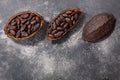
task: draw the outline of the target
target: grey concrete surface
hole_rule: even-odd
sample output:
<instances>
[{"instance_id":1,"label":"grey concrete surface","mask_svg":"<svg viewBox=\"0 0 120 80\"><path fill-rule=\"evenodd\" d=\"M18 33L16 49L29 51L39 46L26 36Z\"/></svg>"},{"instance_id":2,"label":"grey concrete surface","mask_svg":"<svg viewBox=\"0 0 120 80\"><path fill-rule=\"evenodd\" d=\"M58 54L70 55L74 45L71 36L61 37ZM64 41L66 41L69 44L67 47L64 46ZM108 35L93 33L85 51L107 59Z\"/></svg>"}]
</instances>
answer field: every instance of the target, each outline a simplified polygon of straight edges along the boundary
<instances>
[{"instance_id":1,"label":"grey concrete surface","mask_svg":"<svg viewBox=\"0 0 120 80\"><path fill-rule=\"evenodd\" d=\"M0 80L102 80L102 79L107 77L111 80L120 80L120 40L119 42L120 36L120 0L0 0ZM34 10L40 13L45 19L45 23L43 28L37 35L30 39L23 41L14 41L8 38L7 37L4 33L3 29L5 24L10 17L15 14L21 11L25 11L26 10ZM50 41L46 40L45 36L45 32L49 22L50 21L58 14L63 10L71 7L78 7L83 8L84 12L85 13L81 15L81 19L75 28L71 31L66 36L61 39L57 41ZM108 12L114 14L114 15L117 19L115 30L113 32L109 37L99 42L95 43L91 43L83 41L81 38L82 29L84 25L90 18L98 13L102 13L103 12Z\"/></svg>"}]
</instances>

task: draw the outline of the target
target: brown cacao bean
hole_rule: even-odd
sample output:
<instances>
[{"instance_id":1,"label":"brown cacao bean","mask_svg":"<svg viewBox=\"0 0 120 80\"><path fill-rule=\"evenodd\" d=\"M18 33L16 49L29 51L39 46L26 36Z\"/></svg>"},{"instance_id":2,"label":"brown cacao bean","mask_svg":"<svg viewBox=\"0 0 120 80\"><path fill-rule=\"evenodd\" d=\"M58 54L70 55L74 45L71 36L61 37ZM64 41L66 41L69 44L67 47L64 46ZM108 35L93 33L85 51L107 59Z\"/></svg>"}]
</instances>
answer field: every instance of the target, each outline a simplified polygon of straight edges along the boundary
<instances>
[{"instance_id":1,"label":"brown cacao bean","mask_svg":"<svg viewBox=\"0 0 120 80\"><path fill-rule=\"evenodd\" d=\"M20 22L23 24L27 22L27 21L28 20L24 19Z\"/></svg>"},{"instance_id":2,"label":"brown cacao bean","mask_svg":"<svg viewBox=\"0 0 120 80\"><path fill-rule=\"evenodd\" d=\"M32 21L31 22L32 25L36 23L36 20L34 20Z\"/></svg>"},{"instance_id":3,"label":"brown cacao bean","mask_svg":"<svg viewBox=\"0 0 120 80\"><path fill-rule=\"evenodd\" d=\"M19 25L21 22L19 18L16 18L17 25Z\"/></svg>"},{"instance_id":4,"label":"brown cacao bean","mask_svg":"<svg viewBox=\"0 0 120 80\"><path fill-rule=\"evenodd\" d=\"M52 26L53 24L52 29L56 29L56 25L54 21L53 23Z\"/></svg>"},{"instance_id":5,"label":"brown cacao bean","mask_svg":"<svg viewBox=\"0 0 120 80\"><path fill-rule=\"evenodd\" d=\"M54 37L58 37L63 36L61 35L65 32L62 31L60 31L56 33L55 32Z\"/></svg>"},{"instance_id":6,"label":"brown cacao bean","mask_svg":"<svg viewBox=\"0 0 120 80\"><path fill-rule=\"evenodd\" d=\"M14 30L10 30L10 33L14 36L16 33Z\"/></svg>"},{"instance_id":7,"label":"brown cacao bean","mask_svg":"<svg viewBox=\"0 0 120 80\"><path fill-rule=\"evenodd\" d=\"M38 22L37 24L34 25L34 31L36 31L39 27L40 26Z\"/></svg>"},{"instance_id":8,"label":"brown cacao bean","mask_svg":"<svg viewBox=\"0 0 120 80\"><path fill-rule=\"evenodd\" d=\"M68 23L67 23L63 25L63 28L67 28L68 25L69 27Z\"/></svg>"},{"instance_id":9,"label":"brown cacao bean","mask_svg":"<svg viewBox=\"0 0 120 80\"><path fill-rule=\"evenodd\" d=\"M15 27L17 26L9 26L9 29L13 29L12 30L17 28Z\"/></svg>"},{"instance_id":10,"label":"brown cacao bean","mask_svg":"<svg viewBox=\"0 0 120 80\"><path fill-rule=\"evenodd\" d=\"M64 30L64 28L62 27L57 27L57 30Z\"/></svg>"},{"instance_id":11,"label":"brown cacao bean","mask_svg":"<svg viewBox=\"0 0 120 80\"><path fill-rule=\"evenodd\" d=\"M54 34L59 31L55 30L51 32L53 33L51 34Z\"/></svg>"},{"instance_id":12,"label":"brown cacao bean","mask_svg":"<svg viewBox=\"0 0 120 80\"><path fill-rule=\"evenodd\" d=\"M71 14L73 12L69 10L70 11L66 11L66 14Z\"/></svg>"},{"instance_id":13,"label":"brown cacao bean","mask_svg":"<svg viewBox=\"0 0 120 80\"><path fill-rule=\"evenodd\" d=\"M21 17L26 19L27 17L28 19L29 15L27 12L26 14L22 14Z\"/></svg>"},{"instance_id":14,"label":"brown cacao bean","mask_svg":"<svg viewBox=\"0 0 120 80\"><path fill-rule=\"evenodd\" d=\"M21 31L19 30L16 34L16 38L22 37L21 36Z\"/></svg>"},{"instance_id":15,"label":"brown cacao bean","mask_svg":"<svg viewBox=\"0 0 120 80\"><path fill-rule=\"evenodd\" d=\"M65 18L65 19L68 24L71 20L69 18Z\"/></svg>"},{"instance_id":16,"label":"brown cacao bean","mask_svg":"<svg viewBox=\"0 0 120 80\"><path fill-rule=\"evenodd\" d=\"M22 33L21 31L21 36L24 37L28 36L28 33L23 31Z\"/></svg>"},{"instance_id":17,"label":"brown cacao bean","mask_svg":"<svg viewBox=\"0 0 120 80\"><path fill-rule=\"evenodd\" d=\"M16 21L14 20L11 21L11 26L12 26L16 25Z\"/></svg>"}]
</instances>

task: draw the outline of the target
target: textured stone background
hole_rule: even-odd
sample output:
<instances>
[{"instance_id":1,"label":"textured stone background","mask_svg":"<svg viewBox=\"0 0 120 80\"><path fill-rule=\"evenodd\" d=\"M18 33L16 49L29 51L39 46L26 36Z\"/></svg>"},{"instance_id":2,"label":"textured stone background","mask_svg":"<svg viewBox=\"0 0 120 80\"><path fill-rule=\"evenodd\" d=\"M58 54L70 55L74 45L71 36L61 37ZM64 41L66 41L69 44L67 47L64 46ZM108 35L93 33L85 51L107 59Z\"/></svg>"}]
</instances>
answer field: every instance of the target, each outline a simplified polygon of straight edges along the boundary
<instances>
[{"instance_id":1,"label":"textured stone background","mask_svg":"<svg viewBox=\"0 0 120 80\"><path fill-rule=\"evenodd\" d=\"M120 0L0 0L0 80L100 80L103 78L107 77L112 80L120 80L120 26ZM34 10L40 13L44 17L46 21L44 25L44 28L34 37L28 40L24 41L14 41L6 37L3 31L4 26L7 20L14 14L25 10ZM59 12L70 7L80 7L84 9L84 14L82 14L81 19L78 24L70 33L60 40L56 41L50 41L46 40L45 35L46 27L48 26L48 22L54 18ZM117 19L116 27L112 34L107 38L97 43L90 43L86 42L81 39L82 26L93 16L98 13L102 13L100 12L109 12L114 14Z\"/></svg>"}]
</instances>

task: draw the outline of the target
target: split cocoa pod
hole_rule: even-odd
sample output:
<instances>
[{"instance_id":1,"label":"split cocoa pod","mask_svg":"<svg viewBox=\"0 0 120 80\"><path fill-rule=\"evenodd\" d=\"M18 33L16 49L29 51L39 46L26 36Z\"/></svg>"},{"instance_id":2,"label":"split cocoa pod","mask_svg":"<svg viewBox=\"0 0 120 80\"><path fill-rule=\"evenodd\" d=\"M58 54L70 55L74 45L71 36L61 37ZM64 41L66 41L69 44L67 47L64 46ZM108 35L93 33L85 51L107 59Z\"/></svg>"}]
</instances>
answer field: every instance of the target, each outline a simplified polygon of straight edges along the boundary
<instances>
[{"instance_id":1,"label":"split cocoa pod","mask_svg":"<svg viewBox=\"0 0 120 80\"><path fill-rule=\"evenodd\" d=\"M71 30L77 23L80 17L80 15L82 12L83 11L79 8L71 8L69 9L68 9L62 12L51 21L48 27L47 32L47 39L50 40L56 40L61 38Z\"/></svg>"},{"instance_id":2,"label":"split cocoa pod","mask_svg":"<svg viewBox=\"0 0 120 80\"><path fill-rule=\"evenodd\" d=\"M21 12L11 17L6 24L4 28L5 33L8 37L13 39L16 40L24 40L29 38L33 36L42 28L44 21L43 17L41 15L34 11L24 11L22 12Z\"/></svg>"},{"instance_id":3,"label":"split cocoa pod","mask_svg":"<svg viewBox=\"0 0 120 80\"><path fill-rule=\"evenodd\" d=\"M116 19L112 14L108 13L101 13L99 14L98 14L95 16L89 21L88 22L83 29L83 31L82 36L83 40L91 42L95 42L100 40L106 36L108 36L113 30L115 26Z\"/></svg>"}]
</instances>

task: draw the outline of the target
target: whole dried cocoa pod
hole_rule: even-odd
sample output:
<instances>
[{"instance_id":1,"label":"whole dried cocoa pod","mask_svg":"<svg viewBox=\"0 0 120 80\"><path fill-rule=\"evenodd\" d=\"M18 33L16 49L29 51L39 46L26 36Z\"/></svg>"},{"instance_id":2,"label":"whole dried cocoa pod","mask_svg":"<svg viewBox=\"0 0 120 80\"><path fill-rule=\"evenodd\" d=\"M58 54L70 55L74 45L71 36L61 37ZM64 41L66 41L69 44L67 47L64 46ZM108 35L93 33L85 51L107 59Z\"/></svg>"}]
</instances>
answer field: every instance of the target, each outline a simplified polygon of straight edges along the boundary
<instances>
[{"instance_id":1,"label":"whole dried cocoa pod","mask_svg":"<svg viewBox=\"0 0 120 80\"><path fill-rule=\"evenodd\" d=\"M83 40L87 41L94 42L98 41L103 38L107 35L111 33L114 28L116 20L114 16L112 14L106 13L101 13L95 16L87 23L83 29L83 31L82 36Z\"/></svg>"},{"instance_id":2,"label":"whole dried cocoa pod","mask_svg":"<svg viewBox=\"0 0 120 80\"><path fill-rule=\"evenodd\" d=\"M62 12L50 22L50 23L47 30L47 39L50 40L56 40L61 38L62 37L75 26L78 21L80 17L80 15L82 11L80 8L70 8L72 9L68 9Z\"/></svg>"}]
</instances>

